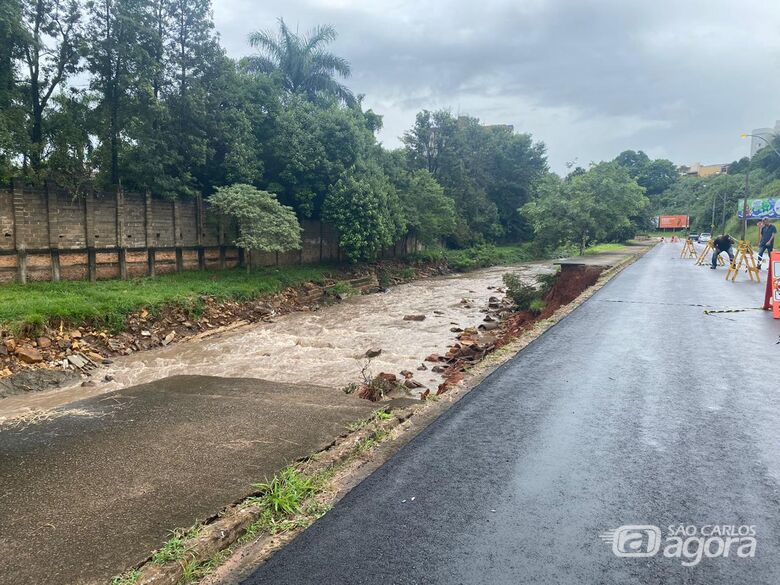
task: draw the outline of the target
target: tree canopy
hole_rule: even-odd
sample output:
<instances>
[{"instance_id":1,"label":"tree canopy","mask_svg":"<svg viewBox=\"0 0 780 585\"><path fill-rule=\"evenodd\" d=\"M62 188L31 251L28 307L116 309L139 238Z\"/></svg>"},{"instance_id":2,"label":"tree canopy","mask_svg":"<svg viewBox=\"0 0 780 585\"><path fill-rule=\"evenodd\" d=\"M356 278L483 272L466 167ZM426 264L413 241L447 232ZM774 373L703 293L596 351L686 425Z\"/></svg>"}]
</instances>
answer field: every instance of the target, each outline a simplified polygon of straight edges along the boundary
<instances>
[{"instance_id":1,"label":"tree canopy","mask_svg":"<svg viewBox=\"0 0 780 585\"><path fill-rule=\"evenodd\" d=\"M350 64L345 59L325 50L326 46L336 40L337 34L335 28L329 25L318 26L302 36L291 30L281 17L278 21L279 28L278 32L268 30L253 32L249 38L251 46L260 49L261 53L246 58L243 62L247 70L266 74L278 74L284 89L293 94L303 94L313 101L323 98L336 98L351 106L356 105L356 100L350 89L340 83L337 78L347 79L351 74Z\"/></svg>"},{"instance_id":2,"label":"tree canopy","mask_svg":"<svg viewBox=\"0 0 780 585\"><path fill-rule=\"evenodd\" d=\"M636 229L630 218L639 214L648 204L643 188L630 176L628 170L614 162L596 164L583 173L577 173L565 179L549 174L540 184L537 197L522 209L522 213L531 223L538 242L554 247L569 241L578 244L581 255L589 244L595 241L622 241L633 236Z\"/></svg>"},{"instance_id":3,"label":"tree canopy","mask_svg":"<svg viewBox=\"0 0 780 585\"><path fill-rule=\"evenodd\" d=\"M245 184L237 184L218 188L210 198L209 202L221 213L232 218L237 222L239 233L234 245L251 251L256 250L266 252L286 252L291 250L300 249L301 235L301 228L293 210L280 204L274 195Z\"/></svg>"},{"instance_id":4,"label":"tree canopy","mask_svg":"<svg viewBox=\"0 0 780 585\"><path fill-rule=\"evenodd\" d=\"M563 180L549 171L544 144L508 125L488 125L475 116L452 114L448 109L419 111L397 150L386 150L377 139L383 116L369 109L344 83L352 73L348 60L328 50L337 37L333 26L320 26L300 35L280 19L277 29L252 33L249 43L258 53L237 62L226 55L215 31L210 0L0 0L0 183L13 178L36 187L49 178L79 196L91 188L149 192L169 198L204 196L243 224L239 245L261 249L275 249L268 232L258 232L258 220L250 211L279 218L280 247L294 230L290 219L321 219L337 225L342 250L354 261L372 260L408 232L425 244L463 247L483 243L528 241L535 237L561 243L616 238L648 223L646 209L682 205L683 191L673 163L650 159L643 151L625 151L612 163L577 170ZM769 176L780 163L764 153L752 165ZM639 205L638 189L648 194L653 206Z\"/></svg>"}]
</instances>

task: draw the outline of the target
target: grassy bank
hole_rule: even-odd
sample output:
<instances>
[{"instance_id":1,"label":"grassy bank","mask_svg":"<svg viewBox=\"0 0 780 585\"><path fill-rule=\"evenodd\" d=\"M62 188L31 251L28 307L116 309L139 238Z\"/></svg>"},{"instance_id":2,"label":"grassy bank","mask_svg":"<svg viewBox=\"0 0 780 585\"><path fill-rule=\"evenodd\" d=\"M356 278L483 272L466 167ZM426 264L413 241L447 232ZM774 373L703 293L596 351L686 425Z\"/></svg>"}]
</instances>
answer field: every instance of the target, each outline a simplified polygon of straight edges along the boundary
<instances>
[{"instance_id":1,"label":"grassy bank","mask_svg":"<svg viewBox=\"0 0 780 585\"><path fill-rule=\"evenodd\" d=\"M434 248L418 254L413 258L424 261L446 260L449 266L456 271L465 272L472 270L494 266L509 265L549 258L550 254L543 253L532 243L521 243L523 244L493 245L487 244L465 249L456 250L440 248Z\"/></svg>"},{"instance_id":2,"label":"grassy bank","mask_svg":"<svg viewBox=\"0 0 780 585\"><path fill-rule=\"evenodd\" d=\"M620 243L605 243L603 244L598 244L590 247L585 250L585 255L593 255L597 254L621 251L626 249L627 245Z\"/></svg>"},{"instance_id":3,"label":"grassy bank","mask_svg":"<svg viewBox=\"0 0 780 585\"><path fill-rule=\"evenodd\" d=\"M196 312L201 298L205 296L228 300L250 299L279 292L288 287L311 281L318 282L337 269L333 266L289 266L276 268L258 269L249 275L242 269L215 271L194 271L148 278L126 280L110 280L93 283L82 281L42 282L23 285L13 284L0 286L0 326L11 329L38 327L61 319L70 323L87 322L120 330L127 315L144 308L151 311L172 303L183 305Z\"/></svg>"},{"instance_id":4,"label":"grassy bank","mask_svg":"<svg viewBox=\"0 0 780 585\"><path fill-rule=\"evenodd\" d=\"M14 331L36 330L47 324L55 325L61 320L71 324L85 323L109 328L116 331L121 330L126 316L145 308L153 313L164 306L174 304L182 306L197 314L202 297L212 297L218 300L247 300L280 292L286 288L308 282L321 282L329 275L336 275L340 269L335 265L317 265L313 266L291 266L257 269L249 275L242 269L218 271L193 271L125 281L110 280L93 283L82 281L40 282L23 285L11 284L0 286L0 327ZM551 256L542 254L530 242L525 244L497 246L487 245L461 250L434 249L409 258L409 263L445 260L456 271L467 271L491 266L516 264ZM414 270L410 265L406 278L414 277Z\"/></svg>"}]
</instances>

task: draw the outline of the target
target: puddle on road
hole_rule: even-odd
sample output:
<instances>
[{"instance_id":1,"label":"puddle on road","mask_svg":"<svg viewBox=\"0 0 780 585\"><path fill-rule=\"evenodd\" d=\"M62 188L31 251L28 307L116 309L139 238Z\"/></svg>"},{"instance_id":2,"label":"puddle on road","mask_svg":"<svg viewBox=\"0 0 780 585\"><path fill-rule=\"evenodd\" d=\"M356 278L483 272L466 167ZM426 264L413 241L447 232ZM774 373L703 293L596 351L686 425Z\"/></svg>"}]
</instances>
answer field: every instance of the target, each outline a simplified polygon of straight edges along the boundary
<instances>
[{"instance_id":1,"label":"puddle on road","mask_svg":"<svg viewBox=\"0 0 780 585\"><path fill-rule=\"evenodd\" d=\"M475 326L481 324L490 296L500 296L494 289L502 286L502 274L514 270L532 281L538 274L552 271L551 264L534 263L509 268L497 267L465 274L425 279L394 287L388 292L348 298L341 303L315 311L293 313L279 317L275 322L254 324L198 341L186 342L114 359L114 364L93 373L94 387L75 387L41 394L11 397L0 402L0 419L13 417L30 410L51 408L83 398L180 374L254 378L290 383L307 383L340 388L359 380L366 361L364 354L370 348L382 348L381 355L371 360L370 371L375 375L381 372L398 373L404 369L414 371L416 380L434 391L442 380L441 376L430 371L416 371L424 358L431 353L442 353L456 339L450 328ZM425 321L403 321L404 315L426 315ZM106 374L114 377L111 382L101 382ZM464 298L471 301L468 306L461 303Z\"/></svg>"}]
</instances>

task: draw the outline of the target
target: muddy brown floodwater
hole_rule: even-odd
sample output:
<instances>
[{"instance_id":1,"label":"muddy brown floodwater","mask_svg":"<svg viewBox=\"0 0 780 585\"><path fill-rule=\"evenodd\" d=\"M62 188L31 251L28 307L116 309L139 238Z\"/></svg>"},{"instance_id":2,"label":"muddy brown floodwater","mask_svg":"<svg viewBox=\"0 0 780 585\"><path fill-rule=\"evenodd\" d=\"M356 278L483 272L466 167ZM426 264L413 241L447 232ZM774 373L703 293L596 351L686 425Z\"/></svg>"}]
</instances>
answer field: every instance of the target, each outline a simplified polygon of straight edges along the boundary
<instances>
[{"instance_id":1,"label":"muddy brown floodwater","mask_svg":"<svg viewBox=\"0 0 780 585\"><path fill-rule=\"evenodd\" d=\"M254 378L290 383L302 383L341 387L359 381L366 362L365 353L369 348L381 348L381 355L370 360L370 373L412 371L417 381L435 392L443 377L430 371L416 371L426 356L432 353L443 354L456 339L452 327L464 328L481 324L490 296L504 297L494 289L502 287L502 275L508 271L517 272L532 282L538 274L551 272L552 264L531 263L510 267L497 267L468 273L425 279L391 288L388 292L347 298L343 302L313 311L293 313L278 317L275 322L253 324L196 341L186 341L166 347L117 358L113 364L92 374L97 385L90 387L78 386L55 391L10 397L0 402L0 422L39 409L48 409L91 396L180 374ZM405 315L425 315L424 321L405 321ZM114 379L104 382L106 375Z\"/></svg>"}]
</instances>

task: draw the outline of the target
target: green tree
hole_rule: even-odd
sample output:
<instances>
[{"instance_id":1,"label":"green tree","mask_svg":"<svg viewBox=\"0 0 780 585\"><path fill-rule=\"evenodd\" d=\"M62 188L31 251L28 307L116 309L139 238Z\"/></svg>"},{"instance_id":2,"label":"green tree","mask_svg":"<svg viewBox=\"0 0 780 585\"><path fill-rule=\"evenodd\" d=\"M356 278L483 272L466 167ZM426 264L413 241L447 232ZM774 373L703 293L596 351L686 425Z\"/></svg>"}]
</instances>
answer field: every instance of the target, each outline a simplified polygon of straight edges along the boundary
<instances>
[{"instance_id":1,"label":"green tree","mask_svg":"<svg viewBox=\"0 0 780 585\"><path fill-rule=\"evenodd\" d=\"M22 29L20 53L24 64L22 70L24 74L20 82L28 122L29 150L28 155L33 176L39 179L42 168L45 146L44 142L45 120L50 103L57 90L61 88L69 76L77 72L81 54L82 32L81 5L75 0L62 1L54 0L21 0Z\"/></svg>"},{"instance_id":2,"label":"green tree","mask_svg":"<svg viewBox=\"0 0 780 585\"><path fill-rule=\"evenodd\" d=\"M272 122L271 134L263 143L263 157L265 170L264 188L277 192L284 203L293 206L301 218L320 217L325 198L330 188L362 159L368 157L375 144L375 139L360 111L343 107L333 102L326 106L314 104L299 96L292 96Z\"/></svg>"},{"instance_id":3,"label":"green tree","mask_svg":"<svg viewBox=\"0 0 780 585\"><path fill-rule=\"evenodd\" d=\"M381 169L374 163L358 165L333 185L325 202L324 218L337 228L339 235L339 244L351 262L376 260L384 248L392 245L404 234L406 227L402 220L402 212L396 192Z\"/></svg>"},{"instance_id":4,"label":"green tree","mask_svg":"<svg viewBox=\"0 0 780 585\"><path fill-rule=\"evenodd\" d=\"M293 94L301 94L316 102L321 98L334 97L351 106L356 104L356 99L349 89L337 81L337 77L347 79L351 73L350 65L346 60L326 50L325 47L337 38L336 30L331 26L318 26L304 35L299 35L291 30L280 17L278 32L270 31L256 31L249 36L251 46L260 49L261 53L244 59L245 67L252 72L278 75L285 90Z\"/></svg>"},{"instance_id":5,"label":"green tree","mask_svg":"<svg viewBox=\"0 0 780 585\"><path fill-rule=\"evenodd\" d=\"M251 251L256 250L266 252L286 252L291 250L300 249L301 229L293 209L280 204L274 195L245 184L236 184L231 186L217 188L214 194L210 196L209 201L219 212L235 220L238 224L239 234L234 244L246 250L250 257L247 262L247 271L251 266Z\"/></svg>"},{"instance_id":6,"label":"green tree","mask_svg":"<svg viewBox=\"0 0 780 585\"><path fill-rule=\"evenodd\" d=\"M644 167L636 178L639 185L645 188L647 196L652 199L657 197L679 180L679 174L675 165L671 161L664 159L656 159L651 161Z\"/></svg>"},{"instance_id":7,"label":"green tree","mask_svg":"<svg viewBox=\"0 0 780 585\"><path fill-rule=\"evenodd\" d=\"M445 194L455 202L458 218L453 243L460 246L501 239L520 240L530 235L530 231L517 211L529 198L534 185L547 171L543 144L534 144L528 134L516 134L509 126L483 126L476 118L465 116L456 119L449 111L423 111L417 115L414 127L404 135L403 140L411 168L428 170L444 188Z\"/></svg>"},{"instance_id":8,"label":"green tree","mask_svg":"<svg viewBox=\"0 0 780 585\"><path fill-rule=\"evenodd\" d=\"M15 160L21 151L18 128L24 128L24 113L17 105L18 86L16 81L17 77L16 58L22 43L21 8L19 0L0 0L0 183L7 183L11 177Z\"/></svg>"},{"instance_id":9,"label":"green tree","mask_svg":"<svg viewBox=\"0 0 780 585\"><path fill-rule=\"evenodd\" d=\"M614 160L617 164L627 170L630 176L634 178L638 178L645 168L650 162L650 159L647 154L642 151L627 150L620 153Z\"/></svg>"},{"instance_id":10,"label":"green tree","mask_svg":"<svg viewBox=\"0 0 780 585\"><path fill-rule=\"evenodd\" d=\"M97 132L100 142L96 154L98 165L103 182L110 185L118 185L120 181L120 167L128 141L126 132L136 111L139 96L148 86L148 78L155 74L148 50L149 35L147 6L144 0L90 0L87 4L89 19L86 36L88 46L87 53L87 65L91 75L90 86L98 101L95 113L98 119Z\"/></svg>"},{"instance_id":11,"label":"green tree","mask_svg":"<svg viewBox=\"0 0 780 585\"><path fill-rule=\"evenodd\" d=\"M407 168L405 151L399 150L381 153L382 168L396 191L403 211L403 218L409 230L413 231L422 243L433 244L454 233L457 225L457 217L454 201L445 195L444 190L429 171L421 169L411 171Z\"/></svg>"},{"instance_id":12,"label":"green tree","mask_svg":"<svg viewBox=\"0 0 780 585\"><path fill-rule=\"evenodd\" d=\"M532 224L537 239L542 245L555 246L565 243L574 243L579 246L580 254L584 254L586 247L595 242L619 238L631 228L631 217L639 214L648 202L643 190L629 174L626 169L615 163L600 163L593 166L586 172L564 180L554 175L549 175L540 182L536 198L522 208L522 213Z\"/></svg>"}]
</instances>

